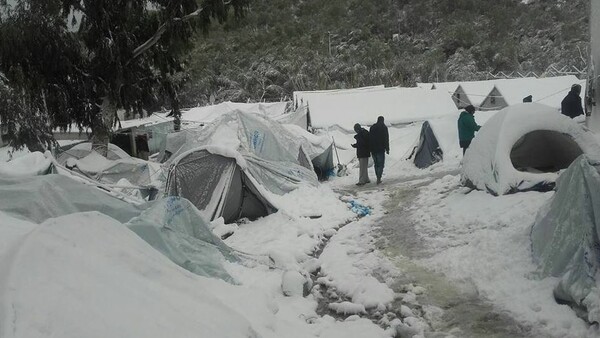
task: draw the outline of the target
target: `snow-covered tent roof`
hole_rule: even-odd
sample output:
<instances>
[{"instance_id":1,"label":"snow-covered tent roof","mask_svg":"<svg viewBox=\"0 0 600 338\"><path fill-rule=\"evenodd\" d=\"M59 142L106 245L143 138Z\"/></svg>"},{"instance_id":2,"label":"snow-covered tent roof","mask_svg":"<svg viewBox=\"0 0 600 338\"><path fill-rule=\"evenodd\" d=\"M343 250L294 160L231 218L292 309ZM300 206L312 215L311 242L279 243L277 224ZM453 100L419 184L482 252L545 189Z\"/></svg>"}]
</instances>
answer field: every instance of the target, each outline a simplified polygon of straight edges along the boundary
<instances>
[{"instance_id":1,"label":"snow-covered tent roof","mask_svg":"<svg viewBox=\"0 0 600 338\"><path fill-rule=\"evenodd\" d=\"M182 112L182 120L201 123L209 123L224 115L237 110L245 113L258 115L268 117L273 119L284 115L288 102L255 103L240 103L227 101L219 104L193 108Z\"/></svg>"},{"instance_id":2,"label":"snow-covered tent roof","mask_svg":"<svg viewBox=\"0 0 600 338\"><path fill-rule=\"evenodd\" d=\"M575 158L584 153L596 158L600 158L600 147L591 133L569 118L560 114L557 109L536 103L521 103L506 108L495 114L479 131L467 151L463 160L462 175L463 183L498 195L525 190L542 190L552 188L560 170L567 168Z\"/></svg>"},{"instance_id":3,"label":"snow-covered tent roof","mask_svg":"<svg viewBox=\"0 0 600 338\"><path fill-rule=\"evenodd\" d=\"M569 91L572 85L576 83L582 85L582 93L585 93L585 81L579 80L575 75L568 75L566 76L539 78L522 78L497 80L494 84L495 88L481 104L482 108L489 109L499 109L522 102L526 96L532 95L532 102L541 103L554 108L560 108L560 103ZM493 96L496 102L491 103Z\"/></svg>"},{"instance_id":4,"label":"snow-covered tent roof","mask_svg":"<svg viewBox=\"0 0 600 338\"><path fill-rule=\"evenodd\" d=\"M460 82L434 82L431 89L443 90L444 91L451 95L454 93L460 84Z\"/></svg>"},{"instance_id":5,"label":"snow-covered tent roof","mask_svg":"<svg viewBox=\"0 0 600 338\"><path fill-rule=\"evenodd\" d=\"M89 155L92 151L92 142L83 142L75 145L71 147L69 146L59 148L57 152L56 157L58 162L63 166L69 158L81 159ZM106 159L111 160L128 159L132 157L117 146L109 142Z\"/></svg>"},{"instance_id":6,"label":"snow-covered tent roof","mask_svg":"<svg viewBox=\"0 0 600 338\"><path fill-rule=\"evenodd\" d=\"M236 111L221 117L203 129L196 132L184 132L177 135L185 140L172 157L167 180L167 192L171 195L176 195L188 198L210 219L222 216L223 212L229 210L226 203L240 204L239 197L232 196L242 193L243 182L258 199L263 206L259 209L266 211L274 209L270 194L281 195L291 191L302 185L317 185L318 181L309 157L302 145L303 141L273 120L257 115ZM236 220L240 216L230 213L226 221ZM205 188L201 191L197 190L198 185ZM230 176L224 177L224 173Z\"/></svg>"},{"instance_id":7,"label":"snow-covered tent roof","mask_svg":"<svg viewBox=\"0 0 600 338\"><path fill-rule=\"evenodd\" d=\"M433 83L423 83L417 82L416 85L416 87L429 90L432 89L434 89L434 87Z\"/></svg>"},{"instance_id":8,"label":"snow-covered tent roof","mask_svg":"<svg viewBox=\"0 0 600 338\"><path fill-rule=\"evenodd\" d=\"M383 89L385 85L378 85L374 86L370 86L354 88L344 89L319 90L309 91L293 91L294 104L299 106L302 105L306 105L313 97L318 96L332 94L343 93L347 93L362 92Z\"/></svg>"},{"instance_id":9,"label":"snow-covered tent roof","mask_svg":"<svg viewBox=\"0 0 600 338\"><path fill-rule=\"evenodd\" d=\"M475 107L479 107L484 100L490 93L494 87L497 80L485 80L481 81L466 81L460 82L460 86L468 98L471 104Z\"/></svg>"},{"instance_id":10,"label":"snow-covered tent roof","mask_svg":"<svg viewBox=\"0 0 600 338\"><path fill-rule=\"evenodd\" d=\"M425 120L436 117L452 114L456 112L456 106L447 92L439 90L426 90L419 88L400 88L396 87L368 91L322 95L313 97L309 102L311 125L316 128L328 128L336 125L347 130L352 130L354 124L371 125L377 121L378 116L384 116L387 124L401 124Z\"/></svg>"}]
</instances>

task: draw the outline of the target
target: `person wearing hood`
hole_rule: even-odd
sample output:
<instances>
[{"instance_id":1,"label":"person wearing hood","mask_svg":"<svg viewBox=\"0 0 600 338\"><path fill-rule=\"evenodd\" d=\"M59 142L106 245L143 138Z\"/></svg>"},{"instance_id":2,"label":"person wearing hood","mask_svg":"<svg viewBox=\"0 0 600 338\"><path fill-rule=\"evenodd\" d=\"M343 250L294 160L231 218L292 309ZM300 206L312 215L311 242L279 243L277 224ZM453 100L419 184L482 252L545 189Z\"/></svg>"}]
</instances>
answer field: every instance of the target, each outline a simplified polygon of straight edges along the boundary
<instances>
[{"instance_id":1,"label":"person wearing hood","mask_svg":"<svg viewBox=\"0 0 600 338\"><path fill-rule=\"evenodd\" d=\"M384 116L379 116L376 124L372 125L369 130L371 151L377 178L377 184L380 184L384 167L385 161L385 156L386 152L389 156L389 136L388 129L384 122Z\"/></svg>"},{"instance_id":2,"label":"person wearing hood","mask_svg":"<svg viewBox=\"0 0 600 338\"><path fill-rule=\"evenodd\" d=\"M459 144L463 151L463 156L475 135L475 132L482 128L476 122L474 118L475 108L471 105L467 105L461 113L458 120L458 124Z\"/></svg>"},{"instance_id":3,"label":"person wearing hood","mask_svg":"<svg viewBox=\"0 0 600 338\"><path fill-rule=\"evenodd\" d=\"M370 182L368 175L368 162L370 155L370 137L369 133L366 129L362 128L360 124L354 124L354 130L357 134L353 137L356 139L356 143L351 145L352 147L356 148L356 154L359 161L359 182L355 185L361 186L365 184Z\"/></svg>"},{"instance_id":4,"label":"person wearing hood","mask_svg":"<svg viewBox=\"0 0 600 338\"><path fill-rule=\"evenodd\" d=\"M580 96L581 90L581 85L577 84L573 84L570 91L562 101L561 104L561 113L571 118L574 118L580 115L584 114L582 105L582 101Z\"/></svg>"}]
</instances>

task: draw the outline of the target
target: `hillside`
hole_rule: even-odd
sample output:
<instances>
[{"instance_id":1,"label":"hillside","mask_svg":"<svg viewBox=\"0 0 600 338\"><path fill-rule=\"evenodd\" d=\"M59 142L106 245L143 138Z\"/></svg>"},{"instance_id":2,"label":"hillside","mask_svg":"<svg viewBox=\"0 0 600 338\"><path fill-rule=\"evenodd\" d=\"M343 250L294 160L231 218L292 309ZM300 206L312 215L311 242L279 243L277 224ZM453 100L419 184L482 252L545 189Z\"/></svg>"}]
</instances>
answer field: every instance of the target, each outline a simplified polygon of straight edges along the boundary
<instances>
[{"instance_id":1,"label":"hillside","mask_svg":"<svg viewBox=\"0 0 600 338\"><path fill-rule=\"evenodd\" d=\"M208 35L198 34L195 50L190 54L186 70L188 81L182 91L183 105L190 106L207 103L213 94L216 101L276 101L289 98L294 90L342 88L379 84L411 86L418 82L484 79L490 73L515 71L543 73L550 65L585 67L589 48L589 0L505 0L489 1L465 0L252 0L247 16L239 21L231 20L223 25L215 25Z\"/></svg>"}]
</instances>

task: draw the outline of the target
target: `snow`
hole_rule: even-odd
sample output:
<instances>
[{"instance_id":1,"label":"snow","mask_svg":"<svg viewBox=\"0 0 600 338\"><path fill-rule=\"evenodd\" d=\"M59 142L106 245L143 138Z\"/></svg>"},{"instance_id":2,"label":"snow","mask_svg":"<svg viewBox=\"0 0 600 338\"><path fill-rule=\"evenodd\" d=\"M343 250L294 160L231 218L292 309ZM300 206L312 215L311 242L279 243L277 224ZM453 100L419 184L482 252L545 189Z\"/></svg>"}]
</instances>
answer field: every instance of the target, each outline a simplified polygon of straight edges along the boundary
<instances>
[{"instance_id":1,"label":"snow","mask_svg":"<svg viewBox=\"0 0 600 338\"><path fill-rule=\"evenodd\" d=\"M570 90L572 85L576 83L582 85L582 89L581 93L585 93L586 80L579 80L575 75L541 78L523 78L499 80L494 84L508 105L513 105L522 102L523 98L531 94L533 102L544 104L554 108L561 108L561 102Z\"/></svg>"},{"instance_id":2,"label":"snow","mask_svg":"<svg viewBox=\"0 0 600 338\"><path fill-rule=\"evenodd\" d=\"M192 108L182 113L182 120L203 123L209 123L226 114L236 110L272 118L277 118L284 114L287 102L263 103L239 103L227 101L216 105Z\"/></svg>"},{"instance_id":3,"label":"snow","mask_svg":"<svg viewBox=\"0 0 600 338\"><path fill-rule=\"evenodd\" d=\"M554 172L544 173L535 173L519 171L513 166L510 156L513 147L521 137L533 131L540 130L547 130L554 131L571 136L583 152L596 158L600 158L598 146L591 134L569 118L563 115L559 114L557 110L544 105L531 103L524 103L507 107L496 114L477 132L476 136L464 157L462 171L464 179L469 181L479 189L491 191L498 194L504 194L514 189L523 190L542 182L554 182L559 174Z\"/></svg>"},{"instance_id":4,"label":"snow","mask_svg":"<svg viewBox=\"0 0 600 338\"><path fill-rule=\"evenodd\" d=\"M426 120L435 117L451 114L456 111L456 107L448 93L441 90L426 90L419 88L384 88L375 90L346 93L336 93L314 96L308 100L312 126L316 128L327 128L333 126L338 126L349 131L353 130L353 124L358 123L364 125L371 125L376 122L379 115L384 116L387 124L400 124Z\"/></svg>"},{"instance_id":5,"label":"snow","mask_svg":"<svg viewBox=\"0 0 600 338\"><path fill-rule=\"evenodd\" d=\"M459 173L462 157L456 130L457 111L446 92L442 104L450 102L453 108L440 115L413 114L406 125L390 127L391 154L386 159L383 186L354 187L359 172L354 166L353 133L346 132L346 123L360 122L342 105L323 117L340 120L312 136L294 125L285 128L315 146L323 146L335 138L341 163L349 165L348 175L314 187L304 185L284 195L269 195L280 211L254 221L227 225L219 218L209 226L234 251L242 262L222 262L236 285L194 274L175 264L125 226L126 220L117 220L99 212L57 214L37 224L0 212L0 337L184 337L188 336L290 338L322 337L335 338L358 337L429 336L448 309L424 302L434 296L435 283L407 282L399 288L395 283L407 273L396 249L413 240L422 243L421 252L411 252L410 264L439 274L458 289L467 291L530 330L532 337L597 337L599 329L586 325L569 307L557 304L551 295L558 278L540 278L532 261L529 234L536 213L554 194L531 192L495 197L487 193L462 187ZM524 132L545 127L589 140L581 126L540 105L527 104L527 112L516 106L509 112L476 112L475 118L482 128L463 162L465 172L477 164L477 176L487 169L485 158L497 159L499 168L509 165L511 160L499 159ZM422 120L428 118L444 151L444 160L422 171L405 158L418 140ZM318 101L330 96L350 104L367 95L380 96L365 118L365 124L373 123L380 114L391 124L403 114L382 110L394 101L383 96L401 90L373 88L361 91L320 93ZM244 161L230 142L239 142L236 134L227 131L216 136L208 151ZM397 234L408 242L382 242L380 227L385 218L393 224L407 222L414 233ZM393 108L403 109L427 107L435 98L416 100L402 100ZM103 167L103 162L92 154L78 161L93 170ZM361 218L347 207L354 203L369 207L369 214ZM445 335L461 337L460 316ZM494 135L485 130L503 130L494 147L488 146ZM72 195L69 191L56 192L56 200ZM402 90L408 93L437 92L429 89ZM41 156L23 153L23 163ZM308 295L304 287L311 284L310 273L316 282ZM502 172L510 179L516 178L509 168ZM402 210L395 220L387 213ZM327 314L318 311L325 300ZM409 199L401 199L407 192L416 193ZM388 315L393 309L398 317ZM43 195L51 203L54 198Z\"/></svg>"},{"instance_id":6,"label":"snow","mask_svg":"<svg viewBox=\"0 0 600 338\"><path fill-rule=\"evenodd\" d=\"M0 176L17 177L33 176L41 174L48 171L52 162L51 155L47 155L40 152L34 152L32 153L24 153L8 162L0 162Z\"/></svg>"}]
</instances>

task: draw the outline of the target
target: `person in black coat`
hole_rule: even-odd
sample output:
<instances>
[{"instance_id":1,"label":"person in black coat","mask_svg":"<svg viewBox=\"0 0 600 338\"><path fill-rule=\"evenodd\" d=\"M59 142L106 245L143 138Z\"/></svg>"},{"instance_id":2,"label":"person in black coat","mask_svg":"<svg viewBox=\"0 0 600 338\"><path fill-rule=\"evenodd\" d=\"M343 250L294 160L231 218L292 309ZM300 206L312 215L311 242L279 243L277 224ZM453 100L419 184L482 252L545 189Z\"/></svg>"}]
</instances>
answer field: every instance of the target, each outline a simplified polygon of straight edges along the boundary
<instances>
[{"instance_id":1,"label":"person in black coat","mask_svg":"<svg viewBox=\"0 0 600 338\"><path fill-rule=\"evenodd\" d=\"M370 182L368 175L368 160L370 156L370 136L368 131L360 126L358 123L354 125L356 143L351 145L356 149L356 154L359 161L359 181L356 185L363 185Z\"/></svg>"},{"instance_id":2,"label":"person in black coat","mask_svg":"<svg viewBox=\"0 0 600 338\"><path fill-rule=\"evenodd\" d=\"M561 113L571 118L574 118L580 115L584 114L580 96L581 90L581 85L577 84L573 84L570 91L562 101L561 104Z\"/></svg>"},{"instance_id":3,"label":"person in black coat","mask_svg":"<svg viewBox=\"0 0 600 338\"><path fill-rule=\"evenodd\" d=\"M376 124L372 125L369 130L370 136L370 141L372 157L374 162L375 171L377 178L377 184L380 184L385 163L385 156L386 152L389 156L389 136L388 129L384 122L384 116L379 116Z\"/></svg>"}]
</instances>

